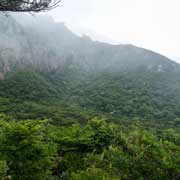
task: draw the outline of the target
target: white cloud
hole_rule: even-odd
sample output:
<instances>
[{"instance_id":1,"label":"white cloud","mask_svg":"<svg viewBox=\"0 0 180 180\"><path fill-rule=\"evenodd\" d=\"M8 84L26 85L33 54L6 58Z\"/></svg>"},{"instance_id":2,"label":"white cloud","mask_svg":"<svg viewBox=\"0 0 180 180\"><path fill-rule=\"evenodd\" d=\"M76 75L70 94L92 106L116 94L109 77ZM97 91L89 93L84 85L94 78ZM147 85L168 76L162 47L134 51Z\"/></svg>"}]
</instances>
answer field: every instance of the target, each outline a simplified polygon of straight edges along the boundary
<instances>
[{"instance_id":1,"label":"white cloud","mask_svg":"<svg viewBox=\"0 0 180 180\"><path fill-rule=\"evenodd\" d=\"M130 43L150 49L157 51L170 57L180 57L180 51L179 49L180 45L180 25L179 21L180 13L179 9L180 5L180 0L63 0L61 6L49 13L58 21L62 21L66 22L69 27L73 30L80 33L94 34L90 31L106 36L113 41L119 43Z\"/></svg>"}]
</instances>

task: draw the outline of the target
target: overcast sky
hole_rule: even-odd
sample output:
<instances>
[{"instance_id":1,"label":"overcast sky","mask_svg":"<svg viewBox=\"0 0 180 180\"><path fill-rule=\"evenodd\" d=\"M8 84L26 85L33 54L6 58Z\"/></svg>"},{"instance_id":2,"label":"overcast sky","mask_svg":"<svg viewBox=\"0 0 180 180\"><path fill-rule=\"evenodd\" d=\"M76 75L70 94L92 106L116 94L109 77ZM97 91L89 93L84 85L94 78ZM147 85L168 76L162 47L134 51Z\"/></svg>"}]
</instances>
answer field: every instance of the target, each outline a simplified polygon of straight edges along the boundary
<instances>
[{"instance_id":1,"label":"overcast sky","mask_svg":"<svg viewBox=\"0 0 180 180\"><path fill-rule=\"evenodd\" d=\"M180 60L180 0L62 0L61 6L48 13L51 15L58 21L62 21L66 23L68 27L72 30L77 33L84 34L88 34L94 38L94 39L101 40L112 43L128 43L153 50L172 58L176 58Z\"/></svg>"}]
</instances>

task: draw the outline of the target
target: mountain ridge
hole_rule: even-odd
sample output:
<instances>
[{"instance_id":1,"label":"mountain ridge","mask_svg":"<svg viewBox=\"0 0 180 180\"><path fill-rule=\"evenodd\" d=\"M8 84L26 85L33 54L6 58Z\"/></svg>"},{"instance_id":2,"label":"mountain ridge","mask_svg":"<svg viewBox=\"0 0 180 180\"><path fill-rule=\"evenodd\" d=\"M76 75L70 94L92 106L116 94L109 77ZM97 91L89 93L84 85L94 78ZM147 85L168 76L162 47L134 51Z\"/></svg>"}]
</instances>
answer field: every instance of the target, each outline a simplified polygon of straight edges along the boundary
<instances>
[{"instance_id":1,"label":"mountain ridge","mask_svg":"<svg viewBox=\"0 0 180 180\"><path fill-rule=\"evenodd\" d=\"M93 41L87 37L80 37L72 33L64 24L60 23L56 23L51 19L47 17L40 16L38 20L34 20L37 24L30 23L29 25L21 25L26 21L19 18L15 18L14 26L16 36L15 43L20 45L17 47L7 47L11 50L6 53L11 53L13 49L14 51L16 61L27 61L25 63L33 61L34 64L44 59L44 62L42 62L48 66L56 67L70 57L75 61L82 63L80 64L86 63L92 67L91 60L94 64L96 66L95 62L98 61L96 57L97 55L101 64L108 63L109 59L108 60L104 59L109 56L115 61L122 61L123 57L127 62L128 57L131 53L135 56L140 55L144 60L149 61L158 60L163 59L161 63L169 60L169 65L179 66L175 62L164 56L149 50L131 45L111 45L106 43L98 42ZM33 19L33 17L25 16L25 18ZM14 25L9 25L10 30ZM19 23L19 31L17 29L18 23ZM13 22L13 20L9 20L8 16L8 21ZM23 22L18 22L18 19L22 21ZM5 56L6 62L8 57ZM40 26L36 26L41 22ZM12 55L8 58L12 59ZM47 22L44 20L47 19ZM48 60L51 59L51 61Z\"/></svg>"},{"instance_id":2,"label":"mountain ridge","mask_svg":"<svg viewBox=\"0 0 180 180\"><path fill-rule=\"evenodd\" d=\"M45 22L46 17L39 26L29 23L23 25L12 17L6 21L1 22L5 24L0 27L0 45L1 49L0 56L0 97L4 98L21 100L21 102L28 101L50 104L60 104L59 109L63 106L76 107L81 111L92 112L96 114L105 114L113 119L124 119L128 118L132 119L136 117L148 120L173 120L180 117L180 65L168 58L155 52L131 45L112 45L105 43L92 41L88 36L80 37L73 34L64 24L52 22L50 18ZM11 45L4 43L6 41L12 42ZM7 27L7 32L3 31L3 27ZM41 17L39 17L38 23L41 23ZM42 31L45 26L46 28Z\"/></svg>"}]
</instances>

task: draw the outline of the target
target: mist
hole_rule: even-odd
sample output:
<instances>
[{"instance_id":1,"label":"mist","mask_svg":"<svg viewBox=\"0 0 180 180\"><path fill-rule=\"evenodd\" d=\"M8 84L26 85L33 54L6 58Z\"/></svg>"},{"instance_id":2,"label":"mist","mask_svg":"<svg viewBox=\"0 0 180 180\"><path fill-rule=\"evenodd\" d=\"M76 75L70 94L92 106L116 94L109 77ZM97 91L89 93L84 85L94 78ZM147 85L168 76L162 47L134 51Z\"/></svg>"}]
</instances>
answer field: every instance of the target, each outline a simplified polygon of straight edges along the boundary
<instances>
[{"instance_id":1,"label":"mist","mask_svg":"<svg viewBox=\"0 0 180 180\"><path fill-rule=\"evenodd\" d=\"M180 2L175 0L85 0L62 0L59 7L47 12L33 14L19 13L0 13L0 161L0 179L46 180L137 180L178 179L180 173L180 66L178 62L180 42L178 20ZM29 0L25 1L16 1L15 6L21 10L28 4L27 8L39 9L38 2L47 10L48 3L60 2L55 0ZM0 12L4 10L4 6L10 6L11 11L19 11L14 6L14 1L4 0L0 5Z\"/></svg>"},{"instance_id":2,"label":"mist","mask_svg":"<svg viewBox=\"0 0 180 180\"><path fill-rule=\"evenodd\" d=\"M55 20L59 22L63 22L74 32L78 34L86 34L90 36L94 39L115 44L131 44L153 50L165 55L171 58L178 60L180 56L179 52L180 40L179 36L180 26L178 22L180 15L179 7L180 3L178 0L165 0L146 0L148 1L140 0L113 0L109 1L97 0L78 0L74 1L70 0L63 0L59 8L58 8L49 13Z\"/></svg>"}]
</instances>

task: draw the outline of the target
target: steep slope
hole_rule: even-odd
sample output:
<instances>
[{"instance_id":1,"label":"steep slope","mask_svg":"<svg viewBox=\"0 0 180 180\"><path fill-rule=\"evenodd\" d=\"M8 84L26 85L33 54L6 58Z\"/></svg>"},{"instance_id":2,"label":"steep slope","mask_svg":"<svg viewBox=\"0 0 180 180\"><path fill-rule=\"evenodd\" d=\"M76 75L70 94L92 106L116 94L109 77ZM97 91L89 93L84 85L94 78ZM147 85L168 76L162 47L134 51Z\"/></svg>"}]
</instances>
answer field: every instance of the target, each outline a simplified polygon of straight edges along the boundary
<instances>
[{"instance_id":1,"label":"steep slope","mask_svg":"<svg viewBox=\"0 0 180 180\"><path fill-rule=\"evenodd\" d=\"M180 117L180 65L169 59L157 53L131 45L112 45L104 43L92 41L88 36L79 37L68 30L68 29L63 23L56 23L50 18L38 16L34 19L32 16L13 17L5 17L1 17L0 37L2 41L0 41L0 96L4 98L17 99L22 101L47 102L53 106L52 102L61 108L63 105L67 107L75 107L80 111L84 111L109 116L116 119L121 118L139 118L151 120L172 120ZM6 44L5 42L11 42Z\"/></svg>"},{"instance_id":2,"label":"steep slope","mask_svg":"<svg viewBox=\"0 0 180 180\"><path fill-rule=\"evenodd\" d=\"M92 71L103 70L107 68L111 68L119 70L123 70L130 69L128 70L137 69L143 67L149 70L166 71L174 71L178 65L169 59L157 53L130 45L112 45L104 43L91 41L91 39L85 36L79 37L69 31L63 23L56 23L50 18L42 16L32 17L20 15L15 20L11 17L3 17L0 29L2 41L0 41L1 49L1 55L7 55L0 59L5 59L5 62L10 61L20 62L21 66L30 65L37 68L49 70L50 69L56 69L65 64L70 63L82 68L87 71ZM6 44L3 42L9 42Z\"/></svg>"}]
</instances>

